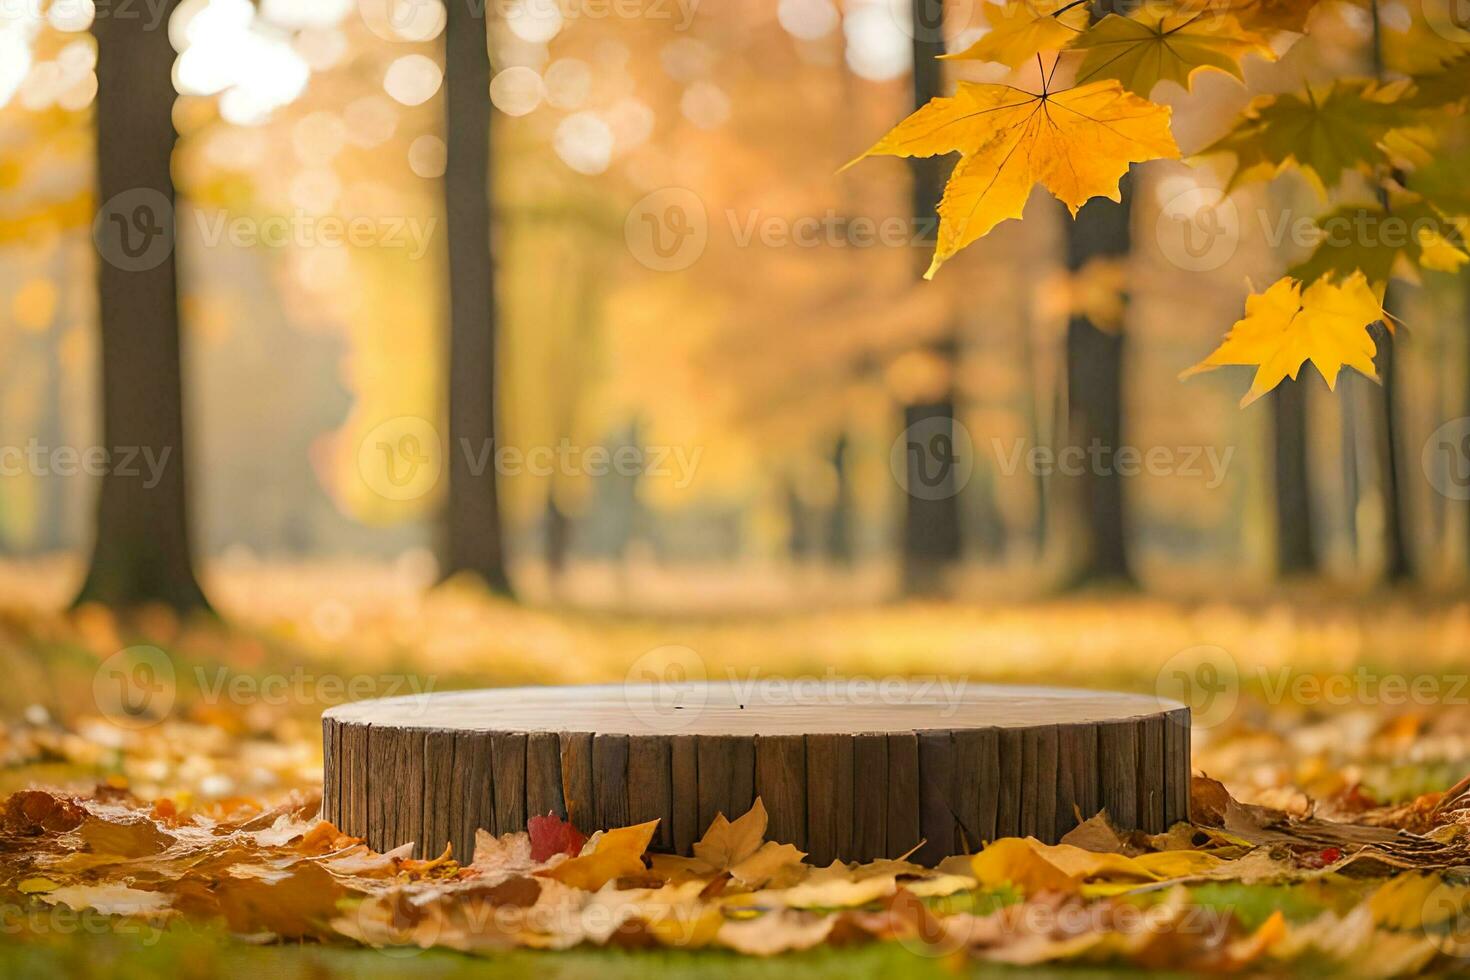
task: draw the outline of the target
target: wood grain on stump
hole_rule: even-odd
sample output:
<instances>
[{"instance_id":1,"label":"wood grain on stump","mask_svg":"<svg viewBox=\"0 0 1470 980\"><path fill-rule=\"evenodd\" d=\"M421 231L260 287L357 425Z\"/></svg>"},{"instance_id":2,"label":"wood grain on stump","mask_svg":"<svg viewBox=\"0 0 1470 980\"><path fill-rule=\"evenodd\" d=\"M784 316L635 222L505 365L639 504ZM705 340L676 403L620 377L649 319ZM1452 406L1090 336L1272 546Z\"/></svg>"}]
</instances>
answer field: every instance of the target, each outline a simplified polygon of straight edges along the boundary
<instances>
[{"instance_id":1,"label":"wood grain on stump","mask_svg":"<svg viewBox=\"0 0 1470 980\"><path fill-rule=\"evenodd\" d=\"M498 834L522 830L531 816L554 812L587 832L659 818L653 849L686 854L718 812L734 819L761 797L770 815L768 839L796 844L817 864L898 856L921 844L917 859L930 863L1001 837L1031 835L1049 843L1103 808L1120 827L1158 832L1189 815L1189 709L1175 702L1144 696L1045 688L825 681L804 686L769 680L761 683L519 688L443 693L359 702L324 713L324 817L381 851L413 841L420 856L438 854L447 842L468 861L477 828Z\"/></svg>"}]
</instances>

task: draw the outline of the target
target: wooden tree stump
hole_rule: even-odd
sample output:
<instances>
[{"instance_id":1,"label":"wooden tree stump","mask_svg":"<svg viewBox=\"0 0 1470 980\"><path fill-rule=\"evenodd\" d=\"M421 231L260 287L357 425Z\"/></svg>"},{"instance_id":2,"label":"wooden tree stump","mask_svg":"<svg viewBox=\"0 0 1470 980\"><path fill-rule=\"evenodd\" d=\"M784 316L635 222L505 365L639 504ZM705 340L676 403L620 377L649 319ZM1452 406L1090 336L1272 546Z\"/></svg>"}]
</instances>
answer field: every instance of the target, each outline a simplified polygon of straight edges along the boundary
<instances>
[{"instance_id":1,"label":"wooden tree stump","mask_svg":"<svg viewBox=\"0 0 1470 980\"><path fill-rule=\"evenodd\" d=\"M587 832L660 818L653 849L686 854L718 812L738 817L760 796L770 814L769 839L797 844L815 863L899 856L924 841L917 858L931 863L1003 836L1031 835L1050 843L1104 807L1118 826L1158 832L1189 815L1189 709L1175 702L1144 696L1045 688L885 683L767 681L756 684L630 685L464 691L367 701L336 707L325 712L324 817L381 851L413 841L420 856L438 854L447 841L468 861L478 827L497 834L525 829L527 817L554 812Z\"/></svg>"}]
</instances>

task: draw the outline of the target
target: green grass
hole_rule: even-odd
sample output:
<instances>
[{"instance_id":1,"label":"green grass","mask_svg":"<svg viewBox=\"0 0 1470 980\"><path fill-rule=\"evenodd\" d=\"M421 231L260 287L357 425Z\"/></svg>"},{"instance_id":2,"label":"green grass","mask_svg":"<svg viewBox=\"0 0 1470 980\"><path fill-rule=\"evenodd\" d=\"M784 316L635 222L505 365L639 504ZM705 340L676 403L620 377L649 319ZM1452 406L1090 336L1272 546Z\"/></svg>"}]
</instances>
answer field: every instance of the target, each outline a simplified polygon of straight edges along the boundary
<instances>
[{"instance_id":1,"label":"green grass","mask_svg":"<svg viewBox=\"0 0 1470 980\"><path fill-rule=\"evenodd\" d=\"M1065 976L1071 980L1139 974L1135 969L1049 968L1019 970L974 963L957 968L955 959L924 958L895 943L825 948L769 958L746 957L724 951L581 949L559 952L516 951L476 956L440 951L388 950L298 944L251 946L219 934L175 929L149 940L113 934L77 934L54 937L19 937L11 928L0 938L0 977L105 980L214 980L219 977L264 980L451 980L492 977L501 980L683 980L712 977L722 980L773 980L797 975L805 980L954 980L957 970L976 978L1024 972L1027 977Z\"/></svg>"}]
</instances>

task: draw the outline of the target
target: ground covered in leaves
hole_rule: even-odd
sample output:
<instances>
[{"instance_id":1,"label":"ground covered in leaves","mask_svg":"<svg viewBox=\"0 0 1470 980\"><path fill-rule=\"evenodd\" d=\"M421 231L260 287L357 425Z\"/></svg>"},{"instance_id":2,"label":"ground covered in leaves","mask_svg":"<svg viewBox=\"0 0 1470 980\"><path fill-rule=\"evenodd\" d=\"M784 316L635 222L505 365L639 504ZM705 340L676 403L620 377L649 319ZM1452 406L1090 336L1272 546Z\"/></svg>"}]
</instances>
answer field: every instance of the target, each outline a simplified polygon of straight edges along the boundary
<instances>
[{"instance_id":1,"label":"ground covered in leaves","mask_svg":"<svg viewBox=\"0 0 1470 980\"><path fill-rule=\"evenodd\" d=\"M689 616L623 617L508 607L465 589L388 602L370 590L335 595L319 581L314 604L292 601L305 587L225 610L227 622L181 622L159 611L122 620L99 608L62 615L18 607L0 615L0 664L6 672L0 767L0 976L462 976L677 976L715 971L728 976L938 976L982 970L1338 972L1362 976L1462 970L1470 959L1470 721L1462 670L1470 660L1470 608L1402 600L1188 605L1117 596L999 608L910 606L729 621ZM415 859L404 849L380 855L318 818L319 711L340 699L486 683L620 681L644 652L672 642L690 646L713 680L798 672L949 673L977 680L1033 680L1162 692L1181 669L1213 694L1196 706L1194 820L1155 837L1118 831L1100 814L1055 846L1008 838L930 869L893 857L864 866L811 867L792 845L767 839L763 808L715 822L691 859L645 854L652 827L577 828L543 817L525 834L479 838L474 854ZM162 698L140 715L122 715L102 683L116 654L141 644L160 651L145 679Z\"/></svg>"}]
</instances>

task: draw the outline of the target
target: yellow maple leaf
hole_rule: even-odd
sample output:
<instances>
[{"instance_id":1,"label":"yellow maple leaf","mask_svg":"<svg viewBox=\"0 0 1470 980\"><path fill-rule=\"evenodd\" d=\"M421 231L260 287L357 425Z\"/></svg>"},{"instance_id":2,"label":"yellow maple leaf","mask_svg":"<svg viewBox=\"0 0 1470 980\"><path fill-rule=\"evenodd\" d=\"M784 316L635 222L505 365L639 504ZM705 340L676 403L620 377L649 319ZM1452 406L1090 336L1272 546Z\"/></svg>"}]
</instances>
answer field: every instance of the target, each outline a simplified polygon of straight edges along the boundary
<instances>
[{"instance_id":1,"label":"yellow maple leaf","mask_svg":"<svg viewBox=\"0 0 1470 980\"><path fill-rule=\"evenodd\" d=\"M1015 0L1009 3L985 4L981 11L990 28L972 45L962 52L941 56L945 59L991 61L1015 68L1044 51L1058 51L1066 47L1088 23L1089 13L1085 4L1077 4L1069 0Z\"/></svg>"},{"instance_id":2,"label":"yellow maple leaf","mask_svg":"<svg viewBox=\"0 0 1470 980\"><path fill-rule=\"evenodd\" d=\"M757 798L748 812L732 822L719 812L702 837L692 848L694 856L717 870L727 870L754 853L761 847L768 824L768 814L761 799Z\"/></svg>"},{"instance_id":3,"label":"yellow maple leaf","mask_svg":"<svg viewBox=\"0 0 1470 980\"><path fill-rule=\"evenodd\" d=\"M1177 13L1146 5L1126 17L1110 13L1076 40L1071 47L1086 52L1078 69L1077 80L1117 79L1130 91L1146 97L1159 81L1173 81L1188 91L1194 76L1203 71L1218 70L1243 81L1240 59L1253 52L1270 61L1276 57L1265 36L1243 28L1238 20L1229 14Z\"/></svg>"},{"instance_id":4,"label":"yellow maple leaf","mask_svg":"<svg viewBox=\"0 0 1470 980\"><path fill-rule=\"evenodd\" d=\"M591 852L567 860L538 874L587 891L597 891L610 881L623 876L641 874L645 869L641 858L652 839L659 821L652 821L605 832L595 843Z\"/></svg>"},{"instance_id":5,"label":"yellow maple leaf","mask_svg":"<svg viewBox=\"0 0 1470 980\"><path fill-rule=\"evenodd\" d=\"M1260 30L1281 30L1299 33L1303 32L1312 13L1321 4L1323 0L1179 0L1178 9L1182 12L1202 12L1209 15L1228 13L1236 17L1243 23Z\"/></svg>"},{"instance_id":6,"label":"yellow maple leaf","mask_svg":"<svg viewBox=\"0 0 1470 980\"><path fill-rule=\"evenodd\" d=\"M654 871L676 879L687 876L708 877L727 870L738 883L749 887L760 887L785 868L801 863L806 854L790 844L765 841L769 814L758 796L748 812L732 822L719 812L699 842L692 845L693 857L654 854L652 861Z\"/></svg>"},{"instance_id":7,"label":"yellow maple leaf","mask_svg":"<svg viewBox=\"0 0 1470 980\"><path fill-rule=\"evenodd\" d=\"M1295 380L1302 365L1310 359L1333 390L1341 368L1348 365L1376 382L1373 360L1377 348L1367 328L1375 321L1387 319L1381 302L1365 275L1357 271L1339 283L1325 276L1304 287L1299 280L1284 276L1265 291L1247 297L1245 317L1238 321L1218 348L1203 361L1182 373L1181 378L1226 365L1254 365L1258 368L1251 387L1240 403L1243 408L1289 377Z\"/></svg>"},{"instance_id":8,"label":"yellow maple leaf","mask_svg":"<svg viewBox=\"0 0 1470 980\"><path fill-rule=\"evenodd\" d=\"M1416 239L1419 247L1420 263L1425 269L1454 273L1470 259L1464 248L1452 241L1436 228L1422 227L1418 229Z\"/></svg>"},{"instance_id":9,"label":"yellow maple leaf","mask_svg":"<svg viewBox=\"0 0 1470 980\"><path fill-rule=\"evenodd\" d=\"M1132 162L1177 158L1180 154L1169 128L1171 110L1125 91L1117 81L1109 80L1058 91L1034 93L1007 85L960 82L956 96L935 98L909 116L850 165L871 155L928 156L958 151L962 157L951 174L938 209L941 219L934 261L924 277L931 278L943 262L1008 218L1019 218L1032 188L1040 182L1075 214L1088 199L1100 196L1120 201L1119 181Z\"/></svg>"},{"instance_id":10,"label":"yellow maple leaf","mask_svg":"<svg viewBox=\"0 0 1470 980\"><path fill-rule=\"evenodd\" d=\"M1188 850L1164 851L1131 857L1120 853L1096 852L1068 844L1047 845L1034 838L1000 838L970 859L971 869L980 886L991 888L1010 884L1029 894L1046 891L1103 895L1129 890L1143 884L1199 874L1221 864L1219 857L1203 852Z\"/></svg>"}]
</instances>

